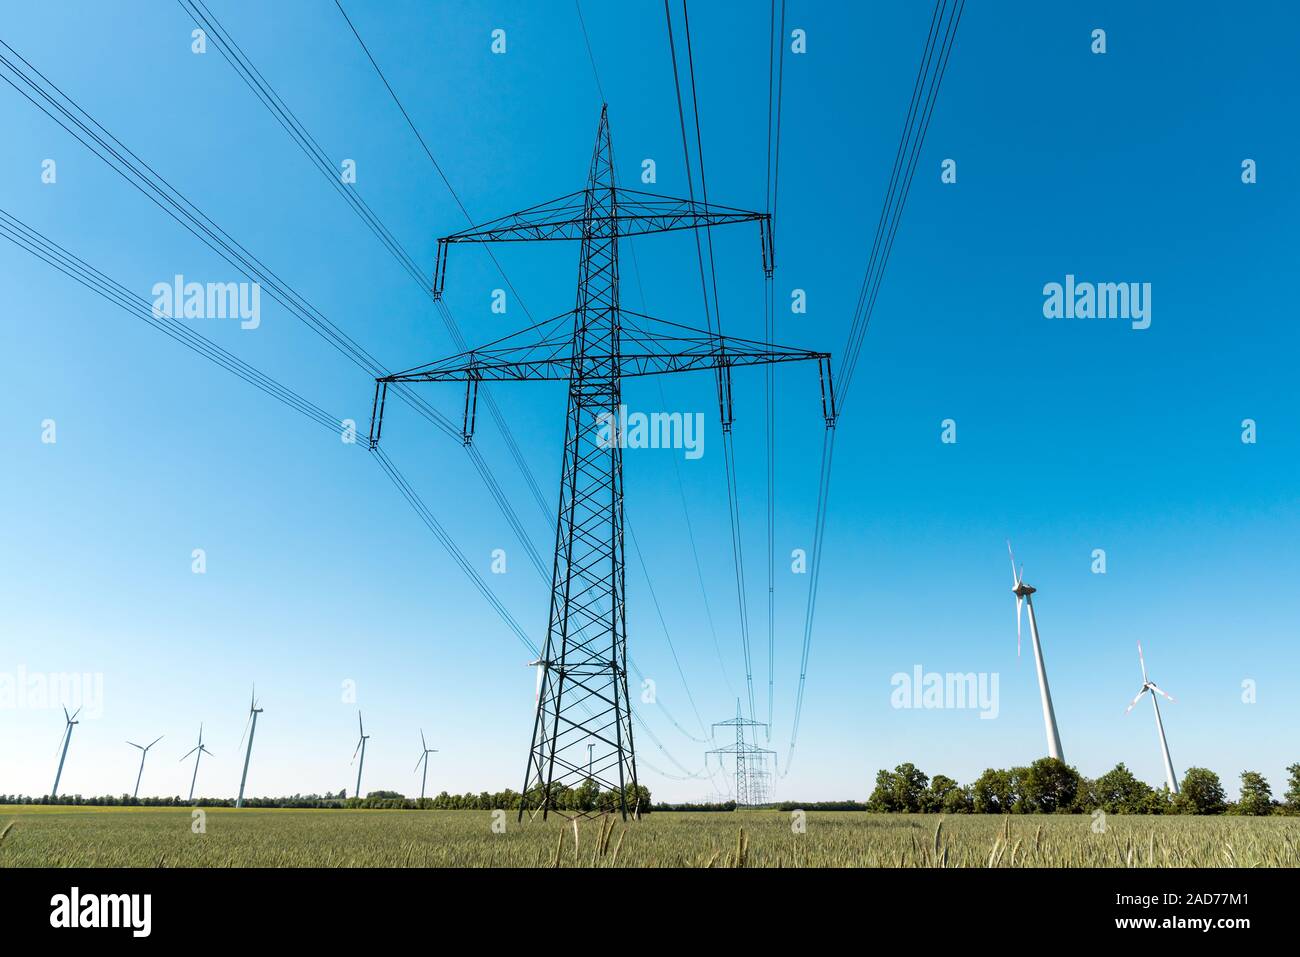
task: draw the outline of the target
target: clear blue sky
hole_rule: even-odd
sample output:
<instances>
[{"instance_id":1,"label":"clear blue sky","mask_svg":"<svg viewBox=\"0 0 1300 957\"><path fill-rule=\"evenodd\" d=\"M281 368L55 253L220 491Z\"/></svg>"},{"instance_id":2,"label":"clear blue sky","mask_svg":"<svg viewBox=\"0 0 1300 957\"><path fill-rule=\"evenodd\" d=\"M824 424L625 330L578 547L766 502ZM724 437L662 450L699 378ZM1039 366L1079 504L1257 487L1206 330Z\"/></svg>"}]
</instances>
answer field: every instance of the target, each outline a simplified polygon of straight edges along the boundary
<instances>
[{"instance_id":1,"label":"clear blue sky","mask_svg":"<svg viewBox=\"0 0 1300 957\"><path fill-rule=\"evenodd\" d=\"M1017 658L1005 539L1012 538L1036 597L1066 758L1090 776L1123 761L1153 785L1163 776L1149 707L1123 715L1140 682L1134 641L1142 639L1153 678L1179 699L1163 710L1175 767L1210 766L1234 792L1241 769L1260 769L1281 792L1299 715L1295 362L1296 11L1278 2L1227 15L1206 5L1170 14L1123 4L972 3L967 8L838 438L825 563L799 748L777 798L865 798L876 769L904 761L969 782L984 768L1026 763L1045 752L1032 658ZM139 742L165 734L146 769L142 793L185 793L190 769L177 762L204 721L210 749L199 792L233 796L250 682L264 704L249 781L251 795L353 789L356 706L341 701L342 682L355 680L370 734L365 786L417 793L418 728L430 738L430 790L519 788L531 724L533 677L520 646L369 459L8 244L0 245L4 547L0 549L0 671L102 673L103 714L78 726L60 790L90 794L130 790ZM138 0L124 13L97 2L56 2L7 11L3 38L384 363L402 369L455 351L431 304L321 178L216 51L190 53L191 20L172 0ZM600 102L572 2L351 2L346 6L470 211L481 221L582 187ZM788 26L807 30L808 53L786 58L777 301L807 289L808 314L779 313L780 341L842 352L929 18L929 3L789 4ZM426 270L438 237L465 224L331 2L210 0L210 8L332 157L357 160L358 191ZM708 376L627 387L632 408L705 411L706 455L679 464L723 661L706 624L670 450L627 453L627 509L702 721L730 718L744 684L719 439ZM242 279L10 88L0 88L2 205L143 296L176 273L204 282ZM768 5L697 3L690 12L711 199L733 206L764 207ZM661 4L583 5L624 182L654 157L661 193L687 193ZM458 445L401 408L385 424L388 451L535 641L543 639L548 593ZM808 579L787 572L791 548L810 548L821 431L814 369L779 370L775 747L786 759ZM472 343L572 307L576 246L499 250L522 300L493 315L490 291L502 284L483 251L462 247L449 268L447 302ZM200 320L199 330L341 417L368 418L371 383L267 296L259 330ZM762 373L737 374L737 446L759 717L767 698ZM0 709L0 793L49 790L63 716L57 709ZM1065 278L1152 283L1152 327L1043 318L1042 286ZM676 233L635 243L646 312L703 326L691 239ZM890 676L919 664L927 671L999 673L1000 715L891 709ZM518 384L494 392L548 497L558 475L564 399L560 386ZM679 724L703 737L634 557L628 567L630 651ZM737 335L761 336L763 283L752 226L716 234L723 323ZM700 799L724 783L662 776L703 767L703 750L652 705L639 710L669 755L641 736L641 773L658 798ZM483 422L478 442L544 555L551 539L494 426ZM457 387L427 386L429 401L459 416ZM625 249L624 301L642 308ZM508 574L489 574L492 549L507 550ZM1093 28L1107 29L1108 54L1089 53ZM957 159L958 184L940 184L943 159ZM1242 159L1258 161L1258 184L1241 184ZM1107 575L1090 573L1092 549L1107 550ZM1239 441L1245 417L1258 421L1258 444ZM40 183L43 159L57 160L58 184ZM207 550L207 574L191 574L192 549ZM942 419L957 421L957 444L940 443ZM507 54L490 53L492 29L506 30ZM57 444L40 442L44 419L57 421ZM1257 681L1257 704L1241 702L1243 679Z\"/></svg>"}]
</instances>

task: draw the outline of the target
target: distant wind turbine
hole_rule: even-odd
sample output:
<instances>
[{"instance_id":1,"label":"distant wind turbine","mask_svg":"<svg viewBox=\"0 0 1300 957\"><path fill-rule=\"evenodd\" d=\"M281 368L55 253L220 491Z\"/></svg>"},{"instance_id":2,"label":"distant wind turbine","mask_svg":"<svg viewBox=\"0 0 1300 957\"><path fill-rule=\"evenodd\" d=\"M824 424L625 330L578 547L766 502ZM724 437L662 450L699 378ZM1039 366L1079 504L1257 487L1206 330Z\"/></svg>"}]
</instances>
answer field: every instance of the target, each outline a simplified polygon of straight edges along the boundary
<instances>
[{"instance_id":1,"label":"distant wind turbine","mask_svg":"<svg viewBox=\"0 0 1300 957\"><path fill-rule=\"evenodd\" d=\"M62 741L62 748L55 780L51 796L57 796L59 784L71 736L73 726L79 723L76 719L80 712L80 708L70 716L64 706L65 720L66 724Z\"/></svg>"},{"instance_id":2,"label":"distant wind turbine","mask_svg":"<svg viewBox=\"0 0 1300 957\"><path fill-rule=\"evenodd\" d=\"M437 749L428 749L422 730L420 732L422 747L421 757L417 760L416 768L418 769L422 762L424 766L422 776L422 781L420 799L423 800L425 796L425 788L427 777L427 771L428 755L432 753L437 753Z\"/></svg>"},{"instance_id":3,"label":"distant wind turbine","mask_svg":"<svg viewBox=\"0 0 1300 957\"><path fill-rule=\"evenodd\" d=\"M1157 695L1163 696L1173 703L1174 698L1161 689L1148 678L1140 641L1137 643L1143 679L1143 686L1126 710L1126 714L1134 708L1144 693L1150 692L1155 714L1155 719L1162 752L1168 788L1171 794L1179 794L1178 786L1173 768L1157 699Z\"/></svg>"},{"instance_id":4,"label":"distant wind turbine","mask_svg":"<svg viewBox=\"0 0 1300 957\"><path fill-rule=\"evenodd\" d=\"M249 717L245 729L248 740L248 744L237 801L236 808L242 808L246 780L256 727L257 717L264 709L258 708L255 696L255 686L254 684L250 705ZM243 742L243 736L241 735L241 746Z\"/></svg>"},{"instance_id":5,"label":"distant wind turbine","mask_svg":"<svg viewBox=\"0 0 1300 957\"><path fill-rule=\"evenodd\" d=\"M1025 583L1023 579L1023 568L1018 572L1009 540L1007 546L1011 560L1013 576L1013 592L1016 596L1018 653L1020 653L1022 609L1027 605L1042 708L1045 725L1049 756L1064 761L1051 697L1032 599L1035 588Z\"/></svg>"},{"instance_id":6,"label":"distant wind turbine","mask_svg":"<svg viewBox=\"0 0 1300 957\"><path fill-rule=\"evenodd\" d=\"M549 665L549 661L540 658L526 664L529 667L534 667L536 671L535 698L535 710L540 709L540 696L546 667Z\"/></svg>"},{"instance_id":7,"label":"distant wind turbine","mask_svg":"<svg viewBox=\"0 0 1300 957\"><path fill-rule=\"evenodd\" d=\"M199 735L198 744L181 758L180 761L184 761L191 754L195 754L196 758L189 796L189 800L193 801L193 796L199 763L203 754L213 754L206 747L203 742L203 726L201 722Z\"/></svg>"},{"instance_id":8,"label":"distant wind turbine","mask_svg":"<svg viewBox=\"0 0 1300 957\"><path fill-rule=\"evenodd\" d=\"M129 741L125 742L141 750L141 760L137 776L135 789L132 795L133 800L137 798L145 760L148 752L163 736L160 736L149 744L144 746Z\"/></svg>"},{"instance_id":9,"label":"distant wind turbine","mask_svg":"<svg viewBox=\"0 0 1300 957\"><path fill-rule=\"evenodd\" d=\"M357 760L358 752L360 755L360 761L358 765L357 780L355 796L361 797L361 787L362 771L364 764L365 745L369 736L364 733L361 712L358 712L359 730L359 738L356 750L354 750L353 760Z\"/></svg>"}]
</instances>

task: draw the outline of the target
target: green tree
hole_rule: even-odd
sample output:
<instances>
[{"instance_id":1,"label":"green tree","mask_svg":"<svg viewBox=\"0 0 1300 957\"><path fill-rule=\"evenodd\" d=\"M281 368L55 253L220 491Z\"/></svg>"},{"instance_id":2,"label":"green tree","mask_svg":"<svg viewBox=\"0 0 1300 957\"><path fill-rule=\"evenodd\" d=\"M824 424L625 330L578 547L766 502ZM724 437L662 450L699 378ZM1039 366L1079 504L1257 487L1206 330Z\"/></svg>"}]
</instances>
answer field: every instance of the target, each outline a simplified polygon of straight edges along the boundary
<instances>
[{"instance_id":1,"label":"green tree","mask_svg":"<svg viewBox=\"0 0 1300 957\"><path fill-rule=\"evenodd\" d=\"M1252 771L1244 771L1241 775L1241 793L1237 808L1238 814L1258 816L1270 814L1272 810L1272 795L1270 786L1262 774Z\"/></svg>"},{"instance_id":2,"label":"green tree","mask_svg":"<svg viewBox=\"0 0 1300 957\"><path fill-rule=\"evenodd\" d=\"M1051 813L1071 807L1079 789L1079 773L1058 758L1044 757L1033 762L1024 774L1022 789L1025 809L1032 812Z\"/></svg>"},{"instance_id":3,"label":"green tree","mask_svg":"<svg viewBox=\"0 0 1300 957\"><path fill-rule=\"evenodd\" d=\"M896 766L894 778L895 801L902 812L914 813L922 810L929 779L926 775L909 762Z\"/></svg>"},{"instance_id":4,"label":"green tree","mask_svg":"<svg viewBox=\"0 0 1300 957\"><path fill-rule=\"evenodd\" d=\"M973 803L970 788L962 787L955 787L945 794L941 809L945 814L971 813L973 809Z\"/></svg>"},{"instance_id":5,"label":"green tree","mask_svg":"<svg viewBox=\"0 0 1300 957\"><path fill-rule=\"evenodd\" d=\"M1010 813L1026 813L1032 810L1025 797L1025 784L1030 770L1026 767L1021 766L1011 768L1008 773L1008 785L1011 797Z\"/></svg>"},{"instance_id":6,"label":"green tree","mask_svg":"<svg viewBox=\"0 0 1300 957\"><path fill-rule=\"evenodd\" d=\"M1121 762L1115 768L1099 777L1095 782L1094 789L1098 806L1108 813L1144 813L1147 808L1148 799L1154 790L1147 784L1136 778L1128 768Z\"/></svg>"},{"instance_id":7,"label":"green tree","mask_svg":"<svg viewBox=\"0 0 1300 957\"><path fill-rule=\"evenodd\" d=\"M1288 788L1284 795L1286 808L1293 813L1300 812L1300 762L1286 768L1289 776Z\"/></svg>"},{"instance_id":8,"label":"green tree","mask_svg":"<svg viewBox=\"0 0 1300 957\"><path fill-rule=\"evenodd\" d=\"M971 787L972 808L975 813L1010 813L1018 798L1011 771L990 768L985 770Z\"/></svg>"},{"instance_id":9,"label":"green tree","mask_svg":"<svg viewBox=\"0 0 1300 957\"><path fill-rule=\"evenodd\" d=\"M1096 788L1097 782L1080 774L1076 796L1068 809L1072 813L1089 813L1099 806Z\"/></svg>"},{"instance_id":10,"label":"green tree","mask_svg":"<svg viewBox=\"0 0 1300 957\"><path fill-rule=\"evenodd\" d=\"M1223 813L1226 808L1226 796L1218 775L1208 769L1192 767L1188 769L1183 780L1180 793L1174 804L1181 813L1214 815Z\"/></svg>"},{"instance_id":11,"label":"green tree","mask_svg":"<svg viewBox=\"0 0 1300 957\"><path fill-rule=\"evenodd\" d=\"M576 809L582 811L592 811L596 809L600 795L600 789L595 780L589 777L573 791L573 797Z\"/></svg>"},{"instance_id":12,"label":"green tree","mask_svg":"<svg viewBox=\"0 0 1300 957\"><path fill-rule=\"evenodd\" d=\"M872 811L886 813L898 810L894 803L894 795L895 791L893 782L894 774L884 769L880 769L876 776L875 786L868 800L868 809Z\"/></svg>"},{"instance_id":13,"label":"green tree","mask_svg":"<svg viewBox=\"0 0 1300 957\"><path fill-rule=\"evenodd\" d=\"M922 796L922 810L929 812L938 812L944 810L944 803L948 795L959 789L958 781L941 774L937 774L931 781L928 789Z\"/></svg>"},{"instance_id":14,"label":"green tree","mask_svg":"<svg viewBox=\"0 0 1300 957\"><path fill-rule=\"evenodd\" d=\"M868 803L872 810L893 812L914 813L923 810L928 795L927 786L930 778L910 763L905 763L896 767L893 773L883 770L877 773L876 784Z\"/></svg>"}]
</instances>

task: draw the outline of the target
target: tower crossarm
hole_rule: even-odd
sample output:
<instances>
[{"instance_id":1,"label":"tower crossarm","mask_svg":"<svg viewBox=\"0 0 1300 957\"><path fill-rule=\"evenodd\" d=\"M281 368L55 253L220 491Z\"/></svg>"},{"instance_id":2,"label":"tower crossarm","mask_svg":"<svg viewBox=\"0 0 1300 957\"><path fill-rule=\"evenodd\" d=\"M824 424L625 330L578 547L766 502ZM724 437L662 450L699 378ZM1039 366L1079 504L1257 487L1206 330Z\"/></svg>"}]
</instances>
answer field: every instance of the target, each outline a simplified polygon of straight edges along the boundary
<instances>
[{"instance_id":1,"label":"tower crossarm","mask_svg":"<svg viewBox=\"0 0 1300 957\"><path fill-rule=\"evenodd\" d=\"M771 276L774 267L771 216L766 213L627 189L616 189L616 201L593 216L585 189L558 198L443 237L438 240L432 291L435 299L441 298L445 280L448 249L450 244L581 240L593 231L604 230L613 235L625 237L750 222L759 222L765 275Z\"/></svg>"},{"instance_id":2,"label":"tower crossarm","mask_svg":"<svg viewBox=\"0 0 1300 957\"><path fill-rule=\"evenodd\" d=\"M837 417L829 353L723 336L625 310L616 366L619 377L633 377L686 372L794 362L818 363L824 419L830 427ZM561 330L566 320L572 322L573 311L540 323L476 349L377 379L370 435L372 448L378 445L388 385L396 383L466 382L464 438L467 444L472 437L477 388L479 381L570 381L574 375L573 336ZM610 357L588 349L586 360L602 362Z\"/></svg>"}]
</instances>

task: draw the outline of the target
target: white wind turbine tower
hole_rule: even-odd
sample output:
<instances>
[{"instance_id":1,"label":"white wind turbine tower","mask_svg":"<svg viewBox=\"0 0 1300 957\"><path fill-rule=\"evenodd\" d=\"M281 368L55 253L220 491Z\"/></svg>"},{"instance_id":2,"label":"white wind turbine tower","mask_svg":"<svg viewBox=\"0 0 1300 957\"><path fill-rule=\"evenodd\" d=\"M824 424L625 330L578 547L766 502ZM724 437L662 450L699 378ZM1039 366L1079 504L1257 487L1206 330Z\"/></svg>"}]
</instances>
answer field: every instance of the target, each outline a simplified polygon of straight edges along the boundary
<instances>
[{"instance_id":1,"label":"white wind turbine tower","mask_svg":"<svg viewBox=\"0 0 1300 957\"><path fill-rule=\"evenodd\" d=\"M148 757L150 748L163 739L161 734L147 744L135 744L135 741L126 741L133 748L140 748L140 770L135 773L135 791L131 792L131 801L140 795L140 780L144 775L144 758Z\"/></svg>"},{"instance_id":2,"label":"white wind turbine tower","mask_svg":"<svg viewBox=\"0 0 1300 957\"><path fill-rule=\"evenodd\" d=\"M362 771L364 764L365 745L369 736L364 734L364 728L362 722L361 711L358 712L359 730L359 739L356 750L354 750L353 760L356 761L358 753L360 753L360 762L358 766L357 781L355 795L357 798L361 797L361 785Z\"/></svg>"},{"instance_id":3,"label":"white wind turbine tower","mask_svg":"<svg viewBox=\"0 0 1300 957\"><path fill-rule=\"evenodd\" d=\"M1179 794L1178 786L1172 764L1156 695L1164 696L1173 703L1174 698L1155 685L1148 677L1140 642L1137 642L1138 649L1143 678L1142 688L1129 705L1125 713L1130 712L1144 694L1150 692L1155 714L1155 719L1161 747L1168 788L1171 794Z\"/></svg>"},{"instance_id":4,"label":"white wind turbine tower","mask_svg":"<svg viewBox=\"0 0 1300 957\"><path fill-rule=\"evenodd\" d=\"M535 693L535 711L540 708L540 693L541 693L545 669L549 662L539 657L537 660L527 663L526 667L534 667L536 672Z\"/></svg>"},{"instance_id":5,"label":"white wind turbine tower","mask_svg":"<svg viewBox=\"0 0 1300 957\"><path fill-rule=\"evenodd\" d=\"M428 755L432 753L437 753L437 749L428 749L423 733L421 728L420 734L422 745L422 752L415 768L419 768L421 763L424 765L420 798L421 802L425 797L425 787L427 779L427 771Z\"/></svg>"},{"instance_id":6,"label":"white wind turbine tower","mask_svg":"<svg viewBox=\"0 0 1300 957\"><path fill-rule=\"evenodd\" d=\"M246 723L245 732L248 738L248 744L237 801L236 808L242 808L245 785L256 727L257 717L264 709L257 707L254 686L250 704L249 718ZM243 736L241 736L241 746L243 741Z\"/></svg>"},{"instance_id":7,"label":"white wind turbine tower","mask_svg":"<svg viewBox=\"0 0 1300 957\"><path fill-rule=\"evenodd\" d=\"M1013 592L1017 598L1017 623L1018 657L1020 653L1022 608L1027 607L1046 733L1049 757L1064 761L1045 667L1032 599L1036 589L1026 584L1023 579L1023 569L1017 571L1009 540L1007 546L1011 560L1013 576Z\"/></svg>"},{"instance_id":8,"label":"white wind turbine tower","mask_svg":"<svg viewBox=\"0 0 1300 957\"><path fill-rule=\"evenodd\" d=\"M203 742L202 734L203 726L201 722L198 743L195 748L185 754L179 761L184 761L191 754L196 754L196 760L188 800L192 801L199 763L203 754L213 755L206 747Z\"/></svg>"},{"instance_id":9,"label":"white wind turbine tower","mask_svg":"<svg viewBox=\"0 0 1300 957\"><path fill-rule=\"evenodd\" d=\"M148 751L163 737L161 735L148 745L142 746L133 742L125 742L141 750L142 754L135 789L132 795L133 801L138 795L138 791L145 761Z\"/></svg>"},{"instance_id":10,"label":"white wind turbine tower","mask_svg":"<svg viewBox=\"0 0 1300 957\"><path fill-rule=\"evenodd\" d=\"M60 758L55 780L51 796L57 796L59 784L69 744L73 726L79 723L76 719L81 709L79 708L70 716L64 706L65 720L65 727Z\"/></svg>"}]
</instances>

